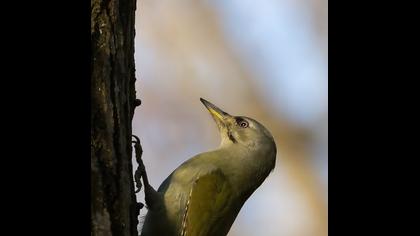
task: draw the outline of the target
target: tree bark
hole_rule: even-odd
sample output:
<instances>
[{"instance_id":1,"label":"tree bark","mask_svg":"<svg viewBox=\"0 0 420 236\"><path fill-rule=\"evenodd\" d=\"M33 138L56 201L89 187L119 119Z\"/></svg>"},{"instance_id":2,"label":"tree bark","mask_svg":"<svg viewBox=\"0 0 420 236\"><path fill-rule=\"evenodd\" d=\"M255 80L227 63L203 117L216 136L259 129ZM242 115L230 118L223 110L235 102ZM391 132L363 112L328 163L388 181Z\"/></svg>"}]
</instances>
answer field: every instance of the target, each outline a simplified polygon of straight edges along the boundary
<instances>
[{"instance_id":1,"label":"tree bark","mask_svg":"<svg viewBox=\"0 0 420 236\"><path fill-rule=\"evenodd\" d=\"M91 0L91 235L110 235L137 236L138 210L134 191L132 163L132 150L131 141L132 127L131 123L136 103L135 96L135 76L134 53L135 20L136 0Z\"/></svg>"}]
</instances>

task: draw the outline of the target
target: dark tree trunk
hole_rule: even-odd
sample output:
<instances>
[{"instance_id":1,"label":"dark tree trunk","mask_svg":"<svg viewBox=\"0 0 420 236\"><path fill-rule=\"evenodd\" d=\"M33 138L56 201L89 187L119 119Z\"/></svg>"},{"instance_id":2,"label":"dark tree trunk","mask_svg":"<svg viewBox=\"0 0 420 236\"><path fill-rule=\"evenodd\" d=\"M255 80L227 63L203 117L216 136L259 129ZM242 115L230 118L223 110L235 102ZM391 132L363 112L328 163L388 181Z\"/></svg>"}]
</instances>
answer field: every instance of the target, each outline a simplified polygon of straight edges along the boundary
<instances>
[{"instance_id":1,"label":"dark tree trunk","mask_svg":"<svg viewBox=\"0 0 420 236\"><path fill-rule=\"evenodd\" d=\"M131 123L134 112L135 102L135 75L134 56L135 16L136 0L91 0L91 146L91 235L137 236L137 217L136 200L133 181L131 155L132 150L131 143L132 128Z\"/></svg>"}]
</instances>

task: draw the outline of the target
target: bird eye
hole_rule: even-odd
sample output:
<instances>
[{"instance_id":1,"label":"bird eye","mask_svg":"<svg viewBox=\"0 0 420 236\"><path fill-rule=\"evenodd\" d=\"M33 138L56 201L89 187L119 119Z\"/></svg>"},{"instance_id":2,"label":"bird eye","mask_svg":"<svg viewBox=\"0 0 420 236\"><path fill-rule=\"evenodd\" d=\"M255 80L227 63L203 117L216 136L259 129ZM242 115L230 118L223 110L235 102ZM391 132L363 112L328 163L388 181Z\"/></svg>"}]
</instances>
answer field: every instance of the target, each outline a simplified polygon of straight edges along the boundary
<instances>
[{"instance_id":1,"label":"bird eye","mask_svg":"<svg viewBox=\"0 0 420 236\"><path fill-rule=\"evenodd\" d=\"M247 121L243 120L239 122L239 126L243 128L247 128L249 125Z\"/></svg>"}]
</instances>

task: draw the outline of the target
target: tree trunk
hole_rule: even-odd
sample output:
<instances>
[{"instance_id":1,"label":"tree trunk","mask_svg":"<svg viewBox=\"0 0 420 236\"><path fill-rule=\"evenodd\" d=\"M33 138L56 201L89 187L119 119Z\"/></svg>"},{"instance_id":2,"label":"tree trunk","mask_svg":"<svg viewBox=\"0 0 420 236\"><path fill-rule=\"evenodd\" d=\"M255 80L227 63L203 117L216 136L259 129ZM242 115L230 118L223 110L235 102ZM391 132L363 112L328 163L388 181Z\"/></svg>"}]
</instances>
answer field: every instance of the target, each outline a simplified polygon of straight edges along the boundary
<instances>
[{"instance_id":1,"label":"tree trunk","mask_svg":"<svg viewBox=\"0 0 420 236\"><path fill-rule=\"evenodd\" d=\"M135 75L134 56L135 16L136 0L91 0L91 235L137 236L138 210L134 191L132 163L132 150L131 141L132 127L131 123L134 112L135 102Z\"/></svg>"}]
</instances>

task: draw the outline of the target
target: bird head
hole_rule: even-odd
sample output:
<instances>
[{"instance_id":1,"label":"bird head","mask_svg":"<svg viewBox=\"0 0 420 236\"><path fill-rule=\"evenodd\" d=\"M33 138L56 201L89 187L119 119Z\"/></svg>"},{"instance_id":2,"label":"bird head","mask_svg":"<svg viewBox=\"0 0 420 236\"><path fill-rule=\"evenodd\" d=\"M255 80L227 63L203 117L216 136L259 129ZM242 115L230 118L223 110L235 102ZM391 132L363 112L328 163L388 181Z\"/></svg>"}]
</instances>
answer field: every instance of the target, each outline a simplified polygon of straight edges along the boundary
<instances>
[{"instance_id":1,"label":"bird head","mask_svg":"<svg viewBox=\"0 0 420 236\"><path fill-rule=\"evenodd\" d=\"M273 137L269 131L261 124L255 120L251 118L244 116L234 116L227 113L208 101L202 98L200 98L201 101L208 110L212 116L218 126L221 137L221 146L229 145L232 144L237 145L241 145L251 150L259 150L263 149L276 150L276 146Z\"/></svg>"}]
</instances>

